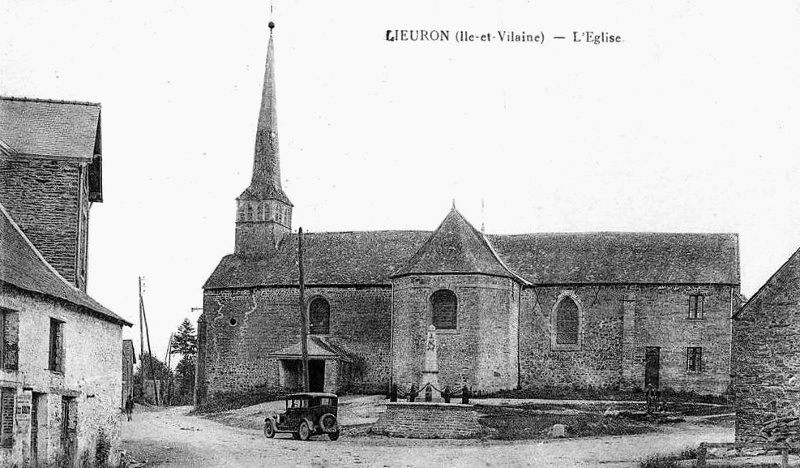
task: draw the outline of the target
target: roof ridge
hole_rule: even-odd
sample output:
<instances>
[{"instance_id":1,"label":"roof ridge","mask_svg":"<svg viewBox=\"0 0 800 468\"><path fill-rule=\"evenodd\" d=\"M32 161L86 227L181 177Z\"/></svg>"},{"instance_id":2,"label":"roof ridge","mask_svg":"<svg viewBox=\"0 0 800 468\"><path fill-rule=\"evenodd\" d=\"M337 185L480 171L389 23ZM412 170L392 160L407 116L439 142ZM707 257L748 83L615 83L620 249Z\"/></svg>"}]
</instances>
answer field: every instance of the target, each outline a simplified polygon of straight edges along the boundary
<instances>
[{"instance_id":1,"label":"roof ridge","mask_svg":"<svg viewBox=\"0 0 800 468\"><path fill-rule=\"evenodd\" d=\"M794 251L755 293L735 312L733 314L731 318L735 319L741 314L748 305L754 302L756 298L762 294L762 292L766 290L771 281L777 277L781 272L796 256L800 255L800 247Z\"/></svg>"},{"instance_id":2,"label":"roof ridge","mask_svg":"<svg viewBox=\"0 0 800 468\"><path fill-rule=\"evenodd\" d=\"M543 235L565 235L594 234L621 234L644 235L727 235L738 236L739 232L697 232L675 231L548 231L544 232L534 232L507 234L485 234L488 236L500 236L505 237L520 236Z\"/></svg>"},{"instance_id":3,"label":"roof ridge","mask_svg":"<svg viewBox=\"0 0 800 468\"><path fill-rule=\"evenodd\" d=\"M0 202L0 211L20 237L27 245L35 255L50 272L65 285L80 297L84 297L102 308L106 309L111 314L116 315L104 306L91 297L88 293L84 292L68 281L45 259L41 253L30 240L24 232L14 220L12 216L7 211L4 206ZM117 316L116 319L129 324L129 322L120 316ZM106 315L107 314L101 310L94 311ZM57 298L67 300L67 302L73 302L63 298ZM53 294L47 294L49 297ZM74 304L80 306L82 304ZM87 307L85 304L81 306Z\"/></svg>"},{"instance_id":4,"label":"roof ridge","mask_svg":"<svg viewBox=\"0 0 800 468\"><path fill-rule=\"evenodd\" d=\"M68 104L79 105L94 106L101 107L101 103L97 102L86 101L70 100L63 100L44 98L39 98L23 96L10 96L0 95L0 99L4 100L15 101L23 101L36 102L49 103Z\"/></svg>"}]
</instances>

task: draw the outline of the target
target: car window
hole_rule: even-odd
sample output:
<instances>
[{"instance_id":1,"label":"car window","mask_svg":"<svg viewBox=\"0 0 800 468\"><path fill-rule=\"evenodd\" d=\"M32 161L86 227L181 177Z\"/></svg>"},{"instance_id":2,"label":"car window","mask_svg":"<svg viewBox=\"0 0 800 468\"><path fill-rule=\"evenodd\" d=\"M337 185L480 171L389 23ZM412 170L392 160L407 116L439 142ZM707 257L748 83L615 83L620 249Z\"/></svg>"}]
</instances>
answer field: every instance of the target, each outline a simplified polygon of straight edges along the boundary
<instances>
[{"instance_id":1,"label":"car window","mask_svg":"<svg viewBox=\"0 0 800 468\"><path fill-rule=\"evenodd\" d=\"M331 406L335 405L334 399L329 397L324 397L320 399L320 405L327 406Z\"/></svg>"}]
</instances>

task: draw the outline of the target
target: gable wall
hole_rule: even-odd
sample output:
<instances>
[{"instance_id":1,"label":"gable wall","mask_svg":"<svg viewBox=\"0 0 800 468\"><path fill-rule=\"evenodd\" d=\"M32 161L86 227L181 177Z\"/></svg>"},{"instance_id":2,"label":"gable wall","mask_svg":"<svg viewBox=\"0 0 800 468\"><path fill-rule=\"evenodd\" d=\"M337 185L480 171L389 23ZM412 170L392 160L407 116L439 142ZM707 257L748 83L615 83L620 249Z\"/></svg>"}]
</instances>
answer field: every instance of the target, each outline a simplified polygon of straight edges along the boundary
<instances>
[{"instance_id":1,"label":"gable wall","mask_svg":"<svg viewBox=\"0 0 800 468\"><path fill-rule=\"evenodd\" d=\"M0 201L6 208L14 220L44 257L63 277L85 291L86 249L88 225L88 198L81 166L74 163L54 160L19 158L0 158Z\"/></svg>"},{"instance_id":2,"label":"gable wall","mask_svg":"<svg viewBox=\"0 0 800 468\"><path fill-rule=\"evenodd\" d=\"M800 415L796 412L800 404L800 262L789 262L766 284L764 288L733 321L733 358L734 390L736 409L736 442L767 442L788 436L796 441L800 439Z\"/></svg>"},{"instance_id":3,"label":"gable wall","mask_svg":"<svg viewBox=\"0 0 800 468\"><path fill-rule=\"evenodd\" d=\"M627 285L553 286L523 289L520 317L520 383L523 388L572 387L599 387L640 388L644 387L645 347L660 347L660 387L714 394L725 393L729 383L731 286ZM561 293L569 293L577 299L581 313L581 346L577 349L552 349L553 309ZM703 372L691 373L686 370L686 348L692 346L703 347ZM704 294L704 320L688 320L688 294Z\"/></svg>"}]
</instances>

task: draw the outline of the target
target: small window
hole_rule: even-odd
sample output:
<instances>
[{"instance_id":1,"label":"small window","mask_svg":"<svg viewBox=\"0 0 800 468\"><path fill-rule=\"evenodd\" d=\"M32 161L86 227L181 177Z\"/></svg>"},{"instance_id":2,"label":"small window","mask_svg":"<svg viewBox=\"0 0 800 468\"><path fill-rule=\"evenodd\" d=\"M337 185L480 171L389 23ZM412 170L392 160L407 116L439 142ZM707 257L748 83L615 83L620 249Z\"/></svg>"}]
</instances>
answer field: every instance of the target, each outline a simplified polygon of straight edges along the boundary
<instances>
[{"instance_id":1,"label":"small window","mask_svg":"<svg viewBox=\"0 0 800 468\"><path fill-rule=\"evenodd\" d=\"M318 335L319 334L329 334L330 330L330 306L327 300L323 298L316 298L311 303L309 307L309 317L310 325L309 330L310 334Z\"/></svg>"},{"instance_id":2,"label":"small window","mask_svg":"<svg viewBox=\"0 0 800 468\"><path fill-rule=\"evenodd\" d=\"M689 307L688 318L691 319L698 320L703 318L703 310L704 296L700 295L689 295Z\"/></svg>"},{"instance_id":3,"label":"small window","mask_svg":"<svg viewBox=\"0 0 800 468\"><path fill-rule=\"evenodd\" d=\"M5 370L18 370L18 346L19 324L19 316L17 312L0 308L0 366Z\"/></svg>"},{"instance_id":4,"label":"small window","mask_svg":"<svg viewBox=\"0 0 800 468\"><path fill-rule=\"evenodd\" d=\"M15 402L15 388L7 387L2 387L0 390L0 447L7 448L11 448L13 445L13 421Z\"/></svg>"},{"instance_id":5,"label":"small window","mask_svg":"<svg viewBox=\"0 0 800 468\"><path fill-rule=\"evenodd\" d=\"M49 362L49 370L63 374L64 372L64 355L63 334L64 322L51 317L50 322Z\"/></svg>"},{"instance_id":6,"label":"small window","mask_svg":"<svg viewBox=\"0 0 800 468\"><path fill-rule=\"evenodd\" d=\"M457 329L457 299L455 294L449 290L438 290L431 296L432 314L432 324L438 330L453 330Z\"/></svg>"},{"instance_id":7,"label":"small window","mask_svg":"<svg viewBox=\"0 0 800 468\"><path fill-rule=\"evenodd\" d=\"M556 313L556 344L578 345L579 341L579 310L577 304L569 297L565 297L559 304Z\"/></svg>"},{"instance_id":8,"label":"small window","mask_svg":"<svg viewBox=\"0 0 800 468\"><path fill-rule=\"evenodd\" d=\"M687 372L702 372L702 347L687 347Z\"/></svg>"}]
</instances>

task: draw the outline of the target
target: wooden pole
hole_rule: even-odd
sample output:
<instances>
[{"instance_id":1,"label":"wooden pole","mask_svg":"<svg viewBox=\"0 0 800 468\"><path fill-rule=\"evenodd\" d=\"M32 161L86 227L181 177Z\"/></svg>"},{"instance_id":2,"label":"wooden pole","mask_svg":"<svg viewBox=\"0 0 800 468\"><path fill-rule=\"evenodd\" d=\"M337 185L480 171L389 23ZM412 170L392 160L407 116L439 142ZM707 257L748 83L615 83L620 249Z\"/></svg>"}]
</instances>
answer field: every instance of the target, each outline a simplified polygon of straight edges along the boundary
<instances>
[{"instance_id":1,"label":"wooden pole","mask_svg":"<svg viewBox=\"0 0 800 468\"><path fill-rule=\"evenodd\" d=\"M149 335L149 328L147 322L143 299L141 292L141 277L140 279L140 312L143 319L147 345L151 376L153 383L155 403L156 406L159 406L159 392L157 383L155 373Z\"/></svg>"},{"instance_id":2,"label":"wooden pole","mask_svg":"<svg viewBox=\"0 0 800 468\"><path fill-rule=\"evenodd\" d=\"M299 276L299 305L301 320L301 348L303 392L309 392L309 377L308 358L307 341L308 327L307 312L305 304L305 290L303 260L303 232L301 227L298 231L298 254Z\"/></svg>"},{"instance_id":3,"label":"wooden pole","mask_svg":"<svg viewBox=\"0 0 800 468\"><path fill-rule=\"evenodd\" d=\"M140 364L141 368L142 388L142 403L144 402L145 372L145 365L143 357L145 348L144 347L144 336L143 323L142 310L143 306L142 297L142 277L138 277L139 291L139 313L140 335Z\"/></svg>"}]
</instances>

